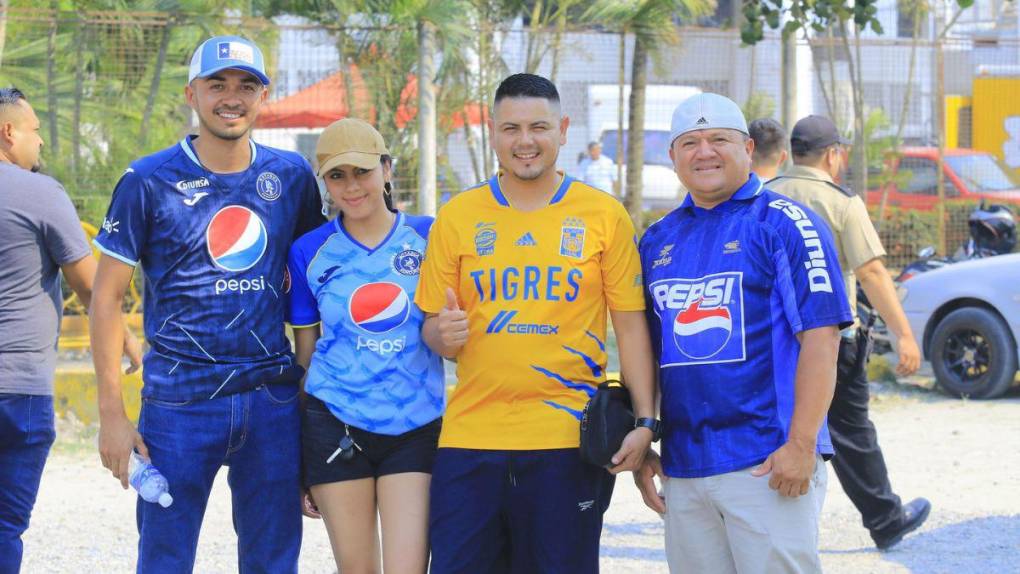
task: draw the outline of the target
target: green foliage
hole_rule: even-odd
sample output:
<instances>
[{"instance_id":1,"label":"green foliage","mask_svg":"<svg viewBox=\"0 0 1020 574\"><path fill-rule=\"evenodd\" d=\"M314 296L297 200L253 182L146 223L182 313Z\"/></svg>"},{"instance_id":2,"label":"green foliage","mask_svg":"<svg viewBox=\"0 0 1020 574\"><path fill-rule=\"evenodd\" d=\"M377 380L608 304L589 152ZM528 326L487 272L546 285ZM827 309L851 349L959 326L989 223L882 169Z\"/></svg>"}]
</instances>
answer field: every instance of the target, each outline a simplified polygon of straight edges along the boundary
<instances>
[{"instance_id":1,"label":"green foliage","mask_svg":"<svg viewBox=\"0 0 1020 574\"><path fill-rule=\"evenodd\" d=\"M752 93L742 107L743 112L745 117L753 119L760 118L772 117L776 109L776 103L774 98L766 92L757 91Z\"/></svg>"},{"instance_id":2,"label":"green foliage","mask_svg":"<svg viewBox=\"0 0 1020 574\"><path fill-rule=\"evenodd\" d=\"M787 37L802 29L823 32L833 27L853 21L860 30L868 28L880 35L884 33L878 14L878 5L880 0L743 0L743 8L744 22L741 28L741 38L746 45L753 45L763 39L765 26L774 30L779 29L785 15L789 16L782 28L783 37ZM960 9L968 8L973 4L973 0L954 0Z\"/></svg>"},{"instance_id":3,"label":"green foliage","mask_svg":"<svg viewBox=\"0 0 1020 574\"><path fill-rule=\"evenodd\" d=\"M881 241L887 252L886 265L891 268L900 268L917 259L917 254L920 249L929 245L935 246L941 254L947 254L937 244L938 223L936 210L925 211L888 207L879 234ZM976 205L975 200L947 200L945 204L945 221L946 243L945 250L950 255L967 240L969 233L967 220ZM869 207L869 212L873 221L878 221L878 207Z\"/></svg>"}]
</instances>

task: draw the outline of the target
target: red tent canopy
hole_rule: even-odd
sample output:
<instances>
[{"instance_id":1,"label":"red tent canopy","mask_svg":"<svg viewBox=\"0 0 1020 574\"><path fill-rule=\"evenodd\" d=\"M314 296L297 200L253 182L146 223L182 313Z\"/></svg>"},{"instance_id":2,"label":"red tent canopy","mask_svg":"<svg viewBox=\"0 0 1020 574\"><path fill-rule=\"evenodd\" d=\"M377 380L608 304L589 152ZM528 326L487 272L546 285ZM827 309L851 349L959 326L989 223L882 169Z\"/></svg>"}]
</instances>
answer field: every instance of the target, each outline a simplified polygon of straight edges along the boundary
<instances>
[{"instance_id":1,"label":"red tent canopy","mask_svg":"<svg viewBox=\"0 0 1020 574\"><path fill-rule=\"evenodd\" d=\"M350 116L351 108L343 74L338 72L314 84L289 96L267 103L259 113L255 128L323 128L335 121ZM417 79L414 75L408 75L408 81L401 93L399 106L396 112L395 123L401 129L414 121L417 113L416 101L418 92ZM446 128L460 129L466 122L470 125L479 125L488 118L487 109L479 103L469 103L461 110L439 120ZM366 120L375 124L375 110L370 103L370 95L358 68L352 64L350 74L356 109L368 109Z\"/></svg>"},{"instance_id":2,"label":"red tent canopy","mask_svg":"<svg viewBox=\"0 0 1020 574\"><path fill-rule=\"evenodd\" d=\"M398 128L403 128L415 120L417 112L418 82L416 75L409 74L407 83L400 94L400 104L396 112L395 123ZM481 104L472 102L465 105L462 110L454 112L448 116L440 118L439 122L447 129L459 129L463 127L466 121L469 125L479 125L488 119L488 110Z\"/></svg>"},{"instance_id":3,"label":"red tent canopy","mask_svg":"<svg viewBox=\"0 0 1020 574\"><path fill-rule=\"evenodd\" d=\"M346 117L350 114L351 108L343 74L338 72L314 84L293 94L266 104L260 112L255 128L323 128L335 121ZM356 107L369 108L369 121L374 121L374 111L369 106L369 94L357 66L351 66L350 73Z\"/></svg>"}]
</instances>

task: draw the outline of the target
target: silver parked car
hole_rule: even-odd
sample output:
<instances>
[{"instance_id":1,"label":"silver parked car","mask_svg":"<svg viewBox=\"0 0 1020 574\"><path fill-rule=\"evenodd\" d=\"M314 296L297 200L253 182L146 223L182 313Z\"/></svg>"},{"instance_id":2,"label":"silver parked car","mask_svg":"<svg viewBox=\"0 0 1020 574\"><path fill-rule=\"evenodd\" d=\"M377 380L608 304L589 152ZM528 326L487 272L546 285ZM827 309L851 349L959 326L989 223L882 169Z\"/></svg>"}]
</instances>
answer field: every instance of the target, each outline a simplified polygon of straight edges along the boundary
<instances>
[{"instance_id":1,"label":"silver parked car","mask_svg":"<svg viewBox=\"0 0 1020 574\"><path fill-rule=\"evenodd\" d=\"M914 276L900 284L900 295L904 309L925 358L931 362L938 384L950 394L985 399L997 397L1006 392L1014 381L1018 368L1018 342L1020 338L1020 254L1010 254L960 262Z\"/></svg>"}]
</instances>

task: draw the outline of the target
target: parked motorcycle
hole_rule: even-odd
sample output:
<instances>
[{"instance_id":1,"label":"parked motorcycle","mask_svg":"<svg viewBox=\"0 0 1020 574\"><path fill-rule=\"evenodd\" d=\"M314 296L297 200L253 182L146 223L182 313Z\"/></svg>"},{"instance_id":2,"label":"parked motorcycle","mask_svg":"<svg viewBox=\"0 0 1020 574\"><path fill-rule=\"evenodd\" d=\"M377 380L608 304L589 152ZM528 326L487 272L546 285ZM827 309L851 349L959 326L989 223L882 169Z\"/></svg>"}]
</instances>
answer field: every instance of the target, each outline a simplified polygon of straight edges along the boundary
<instances>
[{"instance_id":1,"label":"parked motorcycle","mask_svg":"<svg viewBox=\"0 0 1020 574\"><path fill-rule=\"evenodd\" d=\"M959 262L1011 253L1017 244L1016 222L1013 214L1009 207L999 204L986 205L983 200L968 217L969 238L950 256L936 256L934 246L927 246L919 250L918 259L905 266L893 281L897 286L917 275ZM858 283L858 316L864 326L871 325L875 352L880 354L893 351L892 338L887 328L872 306Z\"/></svg>"}]
</instances>

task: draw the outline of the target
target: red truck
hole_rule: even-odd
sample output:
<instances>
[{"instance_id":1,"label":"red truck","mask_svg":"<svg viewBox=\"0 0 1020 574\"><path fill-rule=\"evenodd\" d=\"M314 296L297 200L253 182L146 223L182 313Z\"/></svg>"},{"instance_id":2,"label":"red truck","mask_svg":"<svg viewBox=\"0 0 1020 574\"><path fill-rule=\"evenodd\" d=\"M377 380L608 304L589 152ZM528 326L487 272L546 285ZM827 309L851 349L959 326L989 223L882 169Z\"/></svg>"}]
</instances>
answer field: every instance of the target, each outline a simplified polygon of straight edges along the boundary
<instances>
[{"instance_id":1,"label":"red truck","mask_svg":"<svg viewBox=\"0 0 1020 574\"><path fill-rule=\"evenodd\" d=\"M972 199L976 202L984 198L990 203L1002 203L1020 205L1020 180L991 153L971 149L958 148L945 150L943 158L945 198L950 199ZM893 160L892 168L897 171L910 171L909 179L899 177L900 185L893 183L888 185L887 205L906 209L933 210L937 202L937 147L905 147L900 149L900 156ZM881 202L882 188L873 188L867 192L867 204L877 206Z\"/></svg>"}]
</instances>

